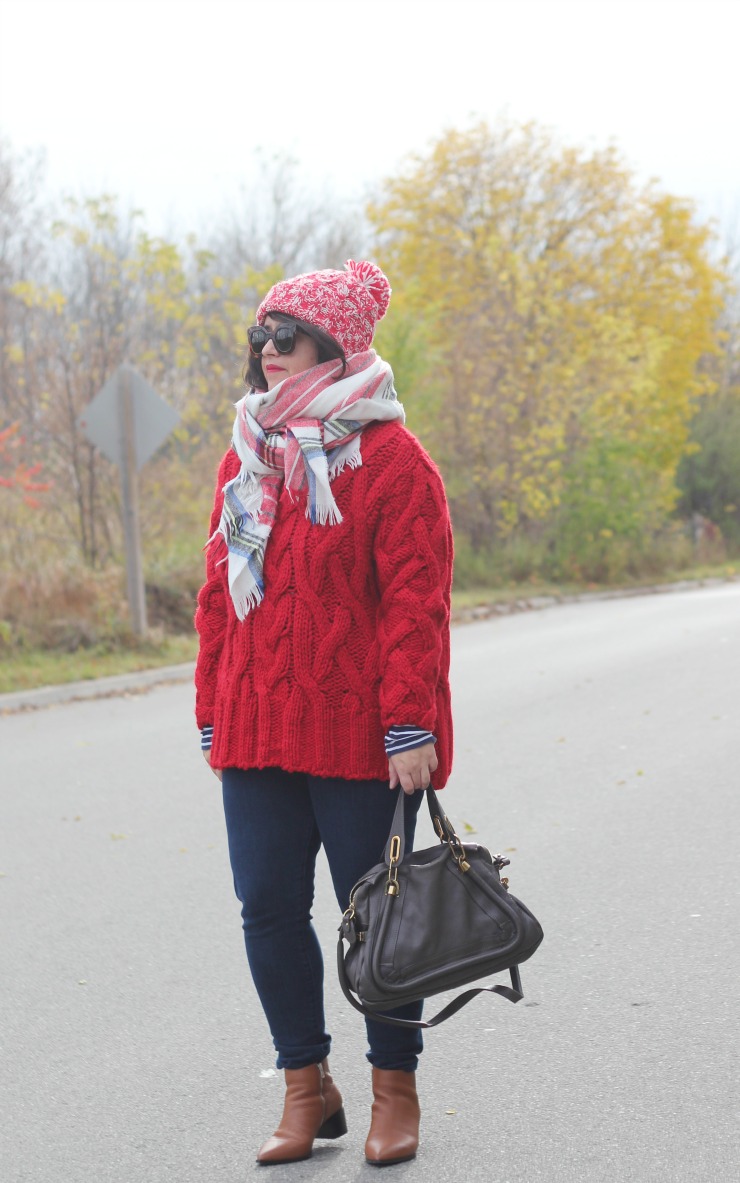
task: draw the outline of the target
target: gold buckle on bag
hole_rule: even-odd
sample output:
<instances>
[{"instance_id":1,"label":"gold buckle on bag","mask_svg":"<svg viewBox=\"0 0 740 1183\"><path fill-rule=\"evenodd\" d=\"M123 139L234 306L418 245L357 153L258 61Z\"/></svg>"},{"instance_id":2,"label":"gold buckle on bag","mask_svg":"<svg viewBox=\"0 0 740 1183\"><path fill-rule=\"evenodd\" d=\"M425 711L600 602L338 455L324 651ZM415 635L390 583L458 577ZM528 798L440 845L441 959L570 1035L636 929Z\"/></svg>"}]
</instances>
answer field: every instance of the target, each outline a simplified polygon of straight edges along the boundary
<instances>
[{"instance_id":1,"label":"gold buckle on bag","mask_svg":"<svg viewBox=\"0 0 740 1183\"><path fill-rule=\"evenodd\" d=\"M470 863L467 861L465 849L458 835L454 832L453 839L449 841L450 849L454 857L461 872L464 873L470 870Z\"/></svg>"},{"instance_id":2,"label":"gold buckle on bag","mask_svg":"<svg viewBox=\"0 0 740 1183\"><path fill-rule=\"evenodd\" d=\"M464 873L470 870L470 865L466 857L466 853L463 844L456 833L452 830L452 839L446 833L439 815L434 815L433 820L433 824L442 843L447 842L451 852L461 872Z\"/></svg>"},{"instance_id":3,"label":"gold buckle on bag","mask_svg":"<svg viewBox=\"0 0 740 1183\"><path fill-rule=\"evenodd\" d=\"M400 858L401 849L400 836L394 835L391 840L389 855L389 874L385 892L388 895L396 897L399 893L397 865Z\"/></svg>"}]
</instances>

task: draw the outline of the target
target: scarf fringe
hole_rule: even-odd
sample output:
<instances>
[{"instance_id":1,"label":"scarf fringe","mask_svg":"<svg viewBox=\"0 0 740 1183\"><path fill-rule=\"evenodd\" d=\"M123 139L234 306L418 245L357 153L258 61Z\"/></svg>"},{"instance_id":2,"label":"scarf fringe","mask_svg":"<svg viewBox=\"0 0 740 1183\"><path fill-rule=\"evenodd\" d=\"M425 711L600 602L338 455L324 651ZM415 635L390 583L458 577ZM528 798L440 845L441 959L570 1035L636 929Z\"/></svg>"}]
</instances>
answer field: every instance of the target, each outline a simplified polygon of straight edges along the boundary
<instances>
[{"instance_id":1,"label":"scarf fringe","mask_svg":"<svg viewBox=\"0 0 740 1183\"><path fill-rule=\"evenodd\" d=\"M336 460L330 462L329 475L330 482L342 473L347 465L352 469L356 469L362 466L362 458L360 448L360 435L349 444L350 450L346 454L337 456Z\"/></svg>"},{"instance_id":2,"label":"scarf fringe","mask_svg":"<svg viewBox=\"0 0 740 1183\"><path fill-rule=\"evenodd\" d=\"M236 615L240 621L244 620L250 610L256 608L262 601L264 597L263 592L256 584L246 589L242 594L235 597L232 596Z\"/></svg>"},{"instance_id":3,"label":"scarf fringe","mask_svg":"<svg viewBox=\"0 0 740 1183\"><path fill-rule=\"evenodd\" d=\"M316 505L312 507L310 501L307 502L306 509L306 516L313 524L324 525L335 525L340 524L343 520L343 515L333 499L331 503L317 501Z\"/></svg>"}]
</instances>

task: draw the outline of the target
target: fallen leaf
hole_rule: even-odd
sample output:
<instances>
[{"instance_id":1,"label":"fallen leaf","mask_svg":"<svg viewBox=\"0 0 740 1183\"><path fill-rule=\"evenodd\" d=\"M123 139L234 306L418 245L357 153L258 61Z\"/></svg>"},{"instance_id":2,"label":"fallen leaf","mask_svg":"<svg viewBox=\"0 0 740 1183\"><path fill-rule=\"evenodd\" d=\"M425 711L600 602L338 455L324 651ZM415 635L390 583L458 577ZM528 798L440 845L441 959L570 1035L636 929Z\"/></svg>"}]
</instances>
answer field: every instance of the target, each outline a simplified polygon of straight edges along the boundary
<instances>
[{"instance_id":1,"label":"fallen leaf","mask_svg":"<svg viewBox=\"0 0 740 1183\"><path fill-rule=\"evenodd\" d=\"M445 1111L446 1115L456 1115L457 1111L457 1110L453 1109L449 1109Z\"/></svg>"},{"instance_id":2,"label":"fallen leaf","mask_svg":"<svg viewBox=\"0 0 740 1183\"><path fill-rule=\"evenodd\" d=\"M121 840L126 839L129 835L122 833L111 833L110 837L113 840Z\"/></svg>"}]
</instances>

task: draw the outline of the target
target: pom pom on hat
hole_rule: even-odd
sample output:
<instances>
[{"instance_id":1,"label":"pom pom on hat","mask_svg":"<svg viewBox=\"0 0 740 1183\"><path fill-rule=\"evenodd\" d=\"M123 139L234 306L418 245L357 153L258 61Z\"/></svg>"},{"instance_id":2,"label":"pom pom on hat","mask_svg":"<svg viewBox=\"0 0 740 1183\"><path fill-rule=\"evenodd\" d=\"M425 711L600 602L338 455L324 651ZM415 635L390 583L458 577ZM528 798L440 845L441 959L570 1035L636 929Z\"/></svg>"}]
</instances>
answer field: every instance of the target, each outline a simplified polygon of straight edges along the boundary
<instances>
[{"instance_id":1,"label":"pom pom on hat","mask_svg":"<svg viewBox=\"0 0 740 1183\"><path fill-rule=\"evenodd\" d=\"M329 269L299 275L279 282L266 295L257 311L257 320L261 325L270 312L282 313L322 329L338 342L347 357L370 349L376 324L385 314L390 303L391 289L388 279L377 265L369 261L347 260L344 271Z\"/></svg>"},{"instance_id":2,"label":"pom pom on hat","mask_svg":"<svg viewBox=\"0 0 740 1183\"><path fill-rule=\"evenodd\" d=\"M379 308L378 319L382 318L386 313L390 302L391 290L390 284L386 276L377 265L369 261L356 262L350 259L345 262L345 269L361 283L373 297Z\"/></svg>"}]
</instances>

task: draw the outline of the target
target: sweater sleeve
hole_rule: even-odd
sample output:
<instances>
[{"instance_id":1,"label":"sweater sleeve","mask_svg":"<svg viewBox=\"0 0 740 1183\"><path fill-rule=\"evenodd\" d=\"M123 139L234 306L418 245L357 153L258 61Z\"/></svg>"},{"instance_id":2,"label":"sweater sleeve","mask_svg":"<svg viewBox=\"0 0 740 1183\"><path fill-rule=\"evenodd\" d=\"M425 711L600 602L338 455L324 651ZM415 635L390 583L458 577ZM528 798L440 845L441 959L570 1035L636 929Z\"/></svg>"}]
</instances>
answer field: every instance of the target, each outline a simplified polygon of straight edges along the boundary
<instances>
[{"instance_id":1,"label":"sweater sleeve","mask_svg":"<svg viewBox=\"0 0 740 1183\"><path fill-rule=\"evenodd\" d=\"M194 625L199 635L199 648L196 664L195 678L196 692L196 721L199 728L212 727L218 669L228 618L225 583L215 564L226 555L225 547L214 544L206 548L206 579L198 594ZM230 451L223 459L219 468L213 509L210 521L209 539L219 525L223 501L222 487L238 472L238 460Z\"/></svg>"},{"instance_id":2,"label":"sweater sleeve","mask_svg":"<svg viewBox=\"0 0 740 1183\"><path fill-rule=\"evenodd\" d=\"M382 725L385 732L406 721L432 733L436 725L436 696L440 673L448 673L449 651L450 595L452 576L452 533L444 489L439 472L417 441L404 432L405 445L389 457L378 489L377 522L374 538L374 558L380 596L377 626L382 674L380 700Z\"/></svg>"}]
</instances>

